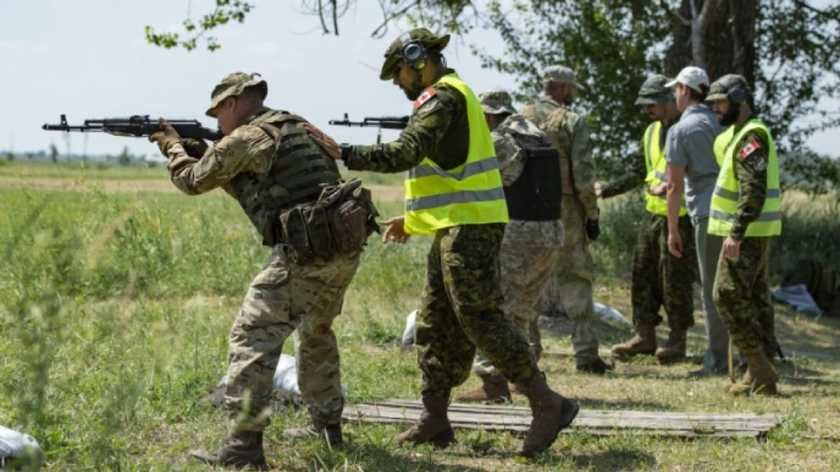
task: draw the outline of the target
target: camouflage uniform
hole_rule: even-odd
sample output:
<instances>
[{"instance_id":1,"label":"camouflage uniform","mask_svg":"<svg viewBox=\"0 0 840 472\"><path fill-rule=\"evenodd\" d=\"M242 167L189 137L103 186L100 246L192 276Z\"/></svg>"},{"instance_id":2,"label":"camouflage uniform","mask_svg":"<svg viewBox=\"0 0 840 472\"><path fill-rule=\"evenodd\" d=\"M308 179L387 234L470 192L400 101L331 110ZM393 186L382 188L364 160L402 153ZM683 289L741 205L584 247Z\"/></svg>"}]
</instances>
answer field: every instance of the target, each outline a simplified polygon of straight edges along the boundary
<instances>
[{"instance_id":1,"label":"camouflage uniform","mask_svg":"<svg viewBox=\"0 0 840 472\"><path fill-rule=\"evenodd\" d=\"M531 353L538 360L542 351L537 323L539 299L559 259L563 243L563 228L561 220L533 221L511 219L506 227L499 257L501 265L501 283L504 299L503 312L511 316L520 330L528 336ZM497 156L499 160L504 184L509 188L522 174L527 162L526 151L522 148L532 142L538 145L547 144L544 132L520 115L514 114L507 118L492 132ZM480 351L473 366L473 372L482 377L499 375L498 371ZM485 96L481 95L482 105L486 103Z\"/></svg>"},{"instance_id":2,"label":"camouflage uniform","mask_svg":"<svg viewBox=\"0 0 840 472\"><path fill-rule=\"evenodd\" d=\"M234 431L262 431L269 422L267 412L273 385L273 375L284 343L290 334L297 328L300 342L298 350L299 386L315 425L339 424L343 405L337 344L331 325L341 310L344 294L357 268L360 254L338 255L328 261L317 259L304 264L295 263L290 246L280 243L274 244L267 263L252 281L230 332L229 345L229 364L224 404L230 412ZM263 236L267 236L266 227L278 214L264 211L264 204L254 204L264 191L278 200L302 190L314 200L320 192L319 177L325 182L336 181L338 172L333 160L323 154L302 129L282 136L286 140L298 142L298 149L306 149L310 156L322 155L323 161L316 166L309 162L308 184L299 182L287 187L277 184L263 188L280 166L275 163L289 159L279 144L281 138L275 120L284 113L263 108L197 158L189 155L180 141L160 143L162 150L169 158L168 168L174 185L186 194L201 194L219 187L239 201L246 213ZM265 83L241 73L229 75L214 91L212 109L228 96L240 93L247 87Z\"/></svg>"},{"instance_id":3,"label":"camouflage uniform","mask_svg":"<svg viewBox=\"0 0 840 472\"><path fill-rule=\"evenodd\" d=\"M562 222L565 233L565 241L558 260L564 261L555 270L545 292L548 309L555 307L566 314L574 323L573 344L577 361L586 361L598 358L598 341L592 327L593 317L592 281L593 277L593 260L589 250L589 241L585 231L587 221L598 220L599 214L594 187L594 162L592 158L588 127L582 117L543 94L535 103L524 108L521 113L545 132L561 156L561 169L563 176Z\"/></svg>"},{"instance_id":4,"label":"camouflage uniform","mask_svg":"<svg viewBox=\"0 0 840 472\"><path fill-rule=\"evenodd\" d=\"M427 258L427 278L422 307L417 320L416 342L420 367L423 373L422 393L424 397L449 398L451 389L467 380L473 358L478 346L510 382L527 384L539 374L536 363L529 351L527 340L502 310L502 294L499 282L498 256L504 233L504 223L454 226L437 231ZM413 168L426 156L443 169L451 169L464 163L468 152L469 136L465 97L453 87L439 83L434 86L435 93L417 107L399 138L391 143L343 147L342 158L350 169L383 172L401 172ZM455 73L450 69L443 74Z\"/></svg>"},{"instance_id":5,"label":"camouflage uniform","mask_svg":"<svg viewBox=\"0 0 840 472\"><path fill-rule=\"evenodd\" d=\"M775 335L774 310L770 296L768 266L770 237L744 237L748 224L760 217L767 192L768 139L759 132L749 132L737 145L740 153L748 154L742 159L735 159L735 171L740 184L740 194L731 236L741 242L739 256L733 260L720 255L714 286L715 303L728 329L733 344L742 350L761 347L770 359L780 349ZM761 143L756 150L744 150L754 142Z\"/></svg>"}]
</instances>

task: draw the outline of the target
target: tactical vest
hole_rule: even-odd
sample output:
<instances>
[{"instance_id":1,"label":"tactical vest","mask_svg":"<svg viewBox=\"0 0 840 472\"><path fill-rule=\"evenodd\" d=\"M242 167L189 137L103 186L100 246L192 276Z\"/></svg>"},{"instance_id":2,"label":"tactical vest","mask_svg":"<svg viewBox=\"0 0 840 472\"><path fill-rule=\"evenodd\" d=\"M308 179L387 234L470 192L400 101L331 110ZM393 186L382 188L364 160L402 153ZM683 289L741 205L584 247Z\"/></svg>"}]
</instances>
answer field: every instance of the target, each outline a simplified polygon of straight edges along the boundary
<instances>
[{"instance_id":1,"label":"tactical vest","mask_svg":"<svg viewBox=\"0 0 840 472\"><path fill-rule=\"evenodd\" d=\"M654 187L667 182L666 167L667 164L664 150L661 145L660 138L662 127L662 121L656 121L648 126L645 132L642 144L645 158L646 172L647 170L645 181L648 187ZM667 216L667 198L662 195L653 195L645 191L646 210L651 214L663 216ZM678 215L683 216L687 214L687 209L683 199Z\"/></svg>"},{"instance_id":2,"label":"tactical vest","mask_svg":"<svg viewBox=\"0 0 840 472\"><path fill-rule=\"evenodd\" d=\"M465 163L452 169L444 170L428 157L424 157L418 165L411 169L405 183L405 230L410 234L433 234L440 229L460 225L473 224L506 223L509 218L499 167L490 133L478 100L468 86L453 73L440 78L437 83L452 86L464 96L467 107L469 141L468 154Z\"/></svg>"},{"instance_id":3,"label":"tactical vest","mask_svg":"<svg viewBox=\"0 0 840 472\"><path fill-rule=\"evenodd\" d=\"M572 113L564 107L555 107L539 101L522 109L521 114L540 128L545 131L551 143L558 152L560 171L560 187L563 195L576 195L575 189L571 158L568 154L572 147L574 135L564 126L555 126L555 124L565 123L567 114Z\"/></svg>"},{"instance_id":4,"label":"tactical vest","mask_svg":"<svg viewBox=\"0 0 840 472\"><path fill-rule=\"evenodd\" d=\"M280 242L279 233L279 213L298 204L316 200L324 185L332 185L338 182L340 175L335 161L326 155L299 124L307 121L304 118L284 111L267 110L248 124L259 127L274 139L276 147L268 174L258 174L249 172L241 173L232 179L229 185L229 191L239 203L251 221L263 237L263 245L272 246Z\"/></svg>"},{"instance_id":5,"label":"tactical vest","mask_svg":"<svg viewBox=\"0 0 840 472\"><path fill-rule=\"evenodd\" d=\"M521 175L509 186L504 188L510 218L523 221L546 221L560 219L562 198L560 158L557 151L546 141L511 133L517 143L527 155L526 163Z\"/></svg>"},{"instance_id":6,"label":"tactical vest","mask_svg":"<svg viewBox=\"0 0 840 472\"><path fill-rule=\"evenodd\" d=\"M723 153L716 157L721 166L711 203L708 233L714 235L725 237L730 235L731 228L734 221L740 194L740 184L735 172L735 160L739 151L739 145L750 131L760 131L767 139L769 147L767 173L766 198L759 218L748 225L745 237L767 237L781 234L782 221L781 206L781 196L777 150L768 128L760 120L754 119L745 124L737 133L734 129L734 125L716 139L714 149ZM718 143L721 139L730 141Z\"/></svg>"}]
</instances>

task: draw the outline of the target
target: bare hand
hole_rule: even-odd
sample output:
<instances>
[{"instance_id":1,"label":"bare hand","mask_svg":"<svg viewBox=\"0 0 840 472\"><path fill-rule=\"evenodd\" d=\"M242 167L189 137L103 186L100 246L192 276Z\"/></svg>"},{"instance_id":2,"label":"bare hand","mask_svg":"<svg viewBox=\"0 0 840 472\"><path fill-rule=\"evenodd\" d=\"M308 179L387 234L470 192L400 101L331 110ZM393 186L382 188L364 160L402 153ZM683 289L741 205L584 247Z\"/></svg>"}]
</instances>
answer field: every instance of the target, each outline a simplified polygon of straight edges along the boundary
<instances>
[{"instance_id":1,"label":"bare hand","mask_svg":"<svg viewBox=\"0 0 840 472\"><path fill-rule=\"evenodd\" d=\"M310 123L303 123L303 128L307 131L309 135L329 156L335 160L341 160L341 149L337 142L318 128Z\"/></svg>"},{"instance_id":2,"label":"bare hand","mask_svg":"<svg viewBox=\"0 0 840 472\"><path fill-rule=\"evenodd\" d=\"M648 188L648 193L652 195L658 196L662 196L666 194L667 192L667 183L661 183L655 186L649 187Z\"/></svg>"},{"instance_id":3,"label":"bare hand","mask_svg":"<svg viewBox=\"0 0 840 472\"><path fill-rule=\"evenodd\" d=\"M402 215L397 217L393 217L382 223L387 227L383 233L383 242L387 243L392 242L402 244L407 242L410 236L405 230L404 223L404 218Z\"/></svg>"},{"instance_id":4,"label":"bare hand","mask_svg":"<svg viewBox=\"0 0 840 472\"><path fill-rule=\"evenodd\" d=\"M149 141L157 144L162 154L167 155L167 152L170 146L182 140L176 129L162 119L160 121L160 130L153 133L148 137Z\"/></svg>"},{"instance_id":5,"label":"bare hand","mask_svg":"<svg viewBox=\"0 0 840 472\"><path fill-rule=\"evenodd\" d=\"M675 257L680 258L682 257L683 249L683 243L679 231L669 231L667 242L669 252Z\"/></svg>"},{"instance_id":6,"label":"bare hand","mask_svg":"<svg viewBox=\"0 0 840 472\"><path fill-rule=\"evenodd\" d=\"M722 252L724 257L730 259L738 259L740 252L740 247L741 241L735 239L729 236L724 240L722 247Z\"/></svg>"}]
</instances>

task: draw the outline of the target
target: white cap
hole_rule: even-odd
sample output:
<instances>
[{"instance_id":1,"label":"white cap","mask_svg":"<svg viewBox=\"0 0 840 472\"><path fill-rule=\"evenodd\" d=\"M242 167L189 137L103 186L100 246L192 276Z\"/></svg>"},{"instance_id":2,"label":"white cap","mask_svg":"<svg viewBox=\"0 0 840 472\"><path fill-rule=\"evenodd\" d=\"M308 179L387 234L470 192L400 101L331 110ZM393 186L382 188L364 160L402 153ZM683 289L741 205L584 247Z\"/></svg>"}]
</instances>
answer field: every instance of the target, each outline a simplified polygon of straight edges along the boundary
<instances>
[{"instance_id":1,"label":"white cap","mask_svg":"<svg viewBox=\"0 0 840 472\"><path fill-rule=\"evenodd\" d=\"M704 93L701 86L704 86L708 89L710 83L707 73L701 68L694 66L687 66L680 71L676 78L672 81L667 83L665 87L673 87L679 83L684 85L698 92Z\"/></svg>"}]
</instances>

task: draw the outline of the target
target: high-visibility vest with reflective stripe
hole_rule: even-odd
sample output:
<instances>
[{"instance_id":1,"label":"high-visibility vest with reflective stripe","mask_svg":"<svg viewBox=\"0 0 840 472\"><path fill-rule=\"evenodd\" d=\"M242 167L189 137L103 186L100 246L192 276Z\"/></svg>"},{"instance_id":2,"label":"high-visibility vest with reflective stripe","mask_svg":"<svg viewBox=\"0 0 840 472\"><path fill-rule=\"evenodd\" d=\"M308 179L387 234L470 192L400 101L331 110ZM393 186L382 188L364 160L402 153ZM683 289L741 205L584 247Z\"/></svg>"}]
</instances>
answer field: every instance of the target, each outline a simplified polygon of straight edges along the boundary
<instances>
[{"instance_id":1,"label":"high-visibility vest with reflective stripe","mask_svg":"<svg viewBox=\"0 0 840 472\"><path fill-rule=\"evenodd\" d=\"M479 102L469 87L454 74L447 74L436 83L450 85L459 91L466 100L469 132L468 156L464 164L452 169L444 170L428 157L424 157L418 165L409 171L409 176L405 182L405 230L411 234L432 234L441 229L457 225L472 224L506 223L509 218L498 161L495 154L492 138Z\"/></svg>"},{"instance_id":2,"label":"high-visibility vest with reflective stripe","mask_svg":"<svg viewBox=\"0 0 840 472\"><path fill-rule=\"evenodd\" d=\"M765 201L759 218L748 225L745 237L767 237L782 234L781 194L779 182L779 171L777 149L768 129L761 121L753 119L746 124L736 133L733 126L716 139L715 150L722 153L717 159L722 164L711 203L710 216L708 227L709 234L725 237L729 236L734 219L740 194L740 185L735 173L735 160L739 151L739 146L746 134L752 131L761 131L767 138L769 149L769 158L767 170L767 185ZM727 142L717 143L728 138Z\"/></svg>"},{"instance_id":3,"label":"high-visibility vest with reflective stripe","mask_svg":"<svg viewBox=\"0 0 840 472\"><path fill-rule=\"evenodd\" d=\"M647 172L645 182L649 188L667 182L665 153L660 144L660 137L662 122L658 121L649 125L646 129L642 143L645 157L645 163ZM667 216L667 200L665 196L653 195L645 191L646 209L648 212L656 215ZM682 217L687 214L687 209L683 200L679 213Z\"/></svg>"}]
</instances>

